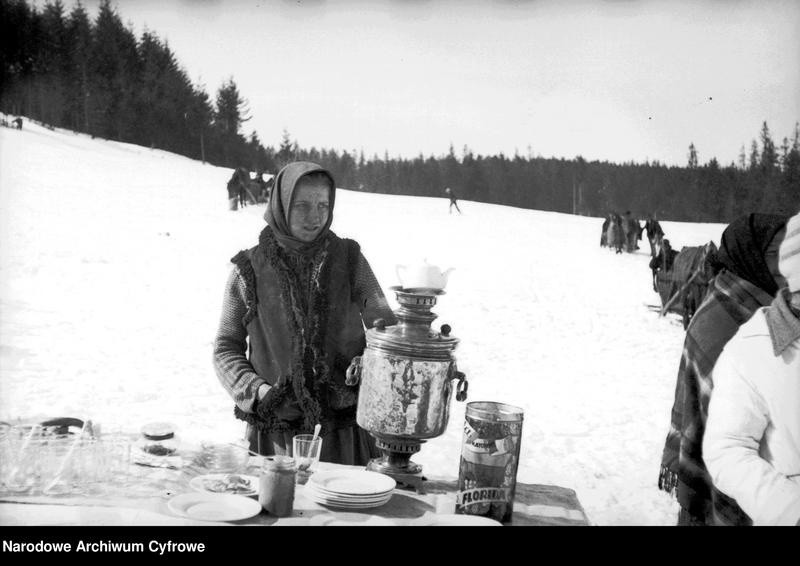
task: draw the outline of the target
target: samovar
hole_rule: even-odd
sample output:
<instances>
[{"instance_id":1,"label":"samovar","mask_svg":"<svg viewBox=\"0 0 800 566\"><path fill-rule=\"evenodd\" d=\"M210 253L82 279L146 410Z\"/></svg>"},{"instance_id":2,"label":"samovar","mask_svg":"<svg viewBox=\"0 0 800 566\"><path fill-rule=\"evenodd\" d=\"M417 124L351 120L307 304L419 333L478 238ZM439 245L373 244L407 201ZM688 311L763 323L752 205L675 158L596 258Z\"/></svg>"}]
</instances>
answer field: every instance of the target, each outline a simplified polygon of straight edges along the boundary
<instances>
[{"instance_id":1,"label":"samovar","mask_svg":"<svg viewBox=\"0 0 800 566\"><path fill-rule=\"evenodd\" d=\"M347 384L352 385L361 382L357 408L357 423L374 437L383 455L369 462L366 469L383 473L406 485L419 485L422 467L409 459L419 451L423 443L444 433L448 424L450 399L455 380L457 401L464 401L467 396L468 383L464 374L457 369L454 351L460 341L451 335L450 325L442 325L439 332L432 329L431 324L438 316L430 311L444 291L437 289L406 289L399 287L392 287L400 307L394 312L398 321L397 325L387 326L382 318L366 334L367 345L362 355L353 359L347 373Z\"/></svg>"}]
</instances>

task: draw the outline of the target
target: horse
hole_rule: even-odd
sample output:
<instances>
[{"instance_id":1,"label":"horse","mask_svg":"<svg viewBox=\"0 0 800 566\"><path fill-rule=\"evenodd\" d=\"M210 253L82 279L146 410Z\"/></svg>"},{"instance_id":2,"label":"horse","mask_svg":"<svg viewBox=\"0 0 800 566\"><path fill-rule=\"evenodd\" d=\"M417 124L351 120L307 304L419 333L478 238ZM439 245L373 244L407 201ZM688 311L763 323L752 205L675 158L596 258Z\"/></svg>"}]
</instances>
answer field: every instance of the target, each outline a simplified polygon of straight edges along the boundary
<instances>
[{"instance_id":1,"label":"horse","mask_svg":"<svg viewBox=\"0 0 800 566\"><path fill-rule=\"evenodd\" d=\"M650 245L651 257L655 257L660 253L661 243L664 233L658 221L652 217L649 217L645 224L645 228L647 235L648 241Z\"/></svg>"},{"instance_id":2,"label":"horse","mask_svg":"<svg viewBox=\"0 0 800 566\"><path fill-rule=\"evenodd\" d=\"M651 258L649 265L652 274L653 290L658 292L657 284L658 274L660 271L665 273L671 270L678 252L672 249L668 240L664 238L663 242L659 242L659 250L658 254Z\"/></svg>"},{"instance_id":3,"label":"horse","mask_svg":"<svg viewBox=\"0 0 800 566\"><path fill-rule=\"evenodd\" d=\"M243 168L240 167L235 169L231 177L227 183L228 198L231 203L231 209L236 211L236 205L243 208L247 203L246 193L250 180L248 172Z\"/></svg>"},{"instance_id":4,"label":"horse","mask_svg":"<svg viewBox=\"0 0 800 566\"><path fill-rule=\"evenodd\" d=\"M238 201L240 206L244 207L251 203L248 197L249 187L251 182L249 172L244 168L239 168L239 184Z\"/></svg>"}]
</instances>

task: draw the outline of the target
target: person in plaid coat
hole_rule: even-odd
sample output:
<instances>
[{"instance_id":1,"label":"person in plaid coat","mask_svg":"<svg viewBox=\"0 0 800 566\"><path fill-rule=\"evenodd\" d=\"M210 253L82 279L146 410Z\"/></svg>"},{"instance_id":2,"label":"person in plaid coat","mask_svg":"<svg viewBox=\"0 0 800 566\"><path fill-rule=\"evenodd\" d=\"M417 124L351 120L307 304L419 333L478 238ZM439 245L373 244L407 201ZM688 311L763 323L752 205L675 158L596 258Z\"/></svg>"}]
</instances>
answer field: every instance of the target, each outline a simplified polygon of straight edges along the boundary
<instances>
[{"instance_id":1,"label":"person in plaid coat","mask_svg":"<svg viewBox=\"0 0 800 566\"><path fill-rule=\"evenodd\" d=\"M676 496L681 508L678 519L678 525L750 524L751 520L732 499L714 488L703 459L702 444L708 412L708 405L713 389L712 370L725 345L759 308L769 305L778 291L778 285L773 274L778 273L777 250L785 234L786 217L754 213L739 218L730 224L723 233L716 259L720 270L709 292L688 326L678 372L670 425L663 452L658 482L659 488Z\"/></svg>"},{"instance_id":2,"label":"person in plaid coat","mask_svg":"<svg viewBox=\"0 0 800 566\"><path fill-rule=\"evenodd\" d=\"M703 456L716 488L733 498L752 519L754 525L800 525L800 213L787 222L786 236L779 249L780 284L785 285L769 306L758 310L725 347L713 370L714 392L710 400L703 444Z\"/></svg>"}]
</instances>

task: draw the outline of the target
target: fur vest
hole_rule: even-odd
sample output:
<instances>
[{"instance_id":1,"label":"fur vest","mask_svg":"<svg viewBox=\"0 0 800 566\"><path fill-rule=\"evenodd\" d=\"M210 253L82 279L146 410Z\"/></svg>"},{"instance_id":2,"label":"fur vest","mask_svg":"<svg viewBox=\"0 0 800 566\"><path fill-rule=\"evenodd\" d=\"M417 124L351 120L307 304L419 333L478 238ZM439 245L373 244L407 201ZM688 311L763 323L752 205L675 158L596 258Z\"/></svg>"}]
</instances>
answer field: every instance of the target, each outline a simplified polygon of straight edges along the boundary
<instances>
[{"instance_id":1,"label":"fur vest","mask_svg":"<svg viewBox=\"0 0 800 566\"><path fill-rule=\"evenodd\" d=\"M239 268L245 280L247 312L242 322L247 329L249 337L248 357L255 370L273 389L258 405L256 413L247 413L235 407L235 416L264 431L312 430L316 423L322 423L324 432L354 425L358 387L345 386L345 372L352 358L362 353L366 344L361 312L354 296L354 277L360 253L358 242L340 238L331 232L312 255L296 254L281 247L268 227L262 232L257 246L239 253L232 260ZM290 422L280 419L276 413L280 407L302 416Z\"/></svg>"}]
</instances>

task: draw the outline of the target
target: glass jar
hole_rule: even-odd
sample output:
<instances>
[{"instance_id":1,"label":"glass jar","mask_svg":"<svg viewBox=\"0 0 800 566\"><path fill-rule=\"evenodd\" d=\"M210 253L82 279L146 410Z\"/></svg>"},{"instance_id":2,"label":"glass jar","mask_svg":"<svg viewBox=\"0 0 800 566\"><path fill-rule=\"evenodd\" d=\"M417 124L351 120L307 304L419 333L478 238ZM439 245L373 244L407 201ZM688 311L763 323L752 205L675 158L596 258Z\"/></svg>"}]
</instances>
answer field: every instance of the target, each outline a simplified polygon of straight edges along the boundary
<instances>
[{"instance_id":1,"label":"glass jar","mask_svg":"<svg viewBox=\"0 0 800 566\"><path fill-rule=\"evenodd\" d=\"M259 494L259 502L264 510L277 517L284 517L292 515L295 491L296 467L294 458L284 456L269 456L264 458L260 479Z\"/></svg>"},{"instance_id":2,"label":"glass jar","mask_svg":"<svg viewBox=\"0 0 800 566\"><path fill-rule=\"evenodd\" d=\"M138 444L140 449L146 453L156 456L172 456L177 452L178 446L178 440L175 433L175 426L169 423L150 423L143 426L141 430L142 436Z\"/></svg>"}]
</instances>

